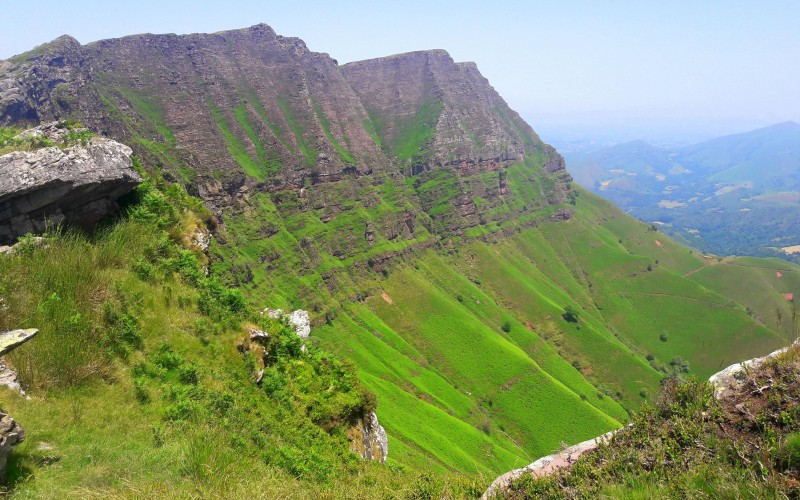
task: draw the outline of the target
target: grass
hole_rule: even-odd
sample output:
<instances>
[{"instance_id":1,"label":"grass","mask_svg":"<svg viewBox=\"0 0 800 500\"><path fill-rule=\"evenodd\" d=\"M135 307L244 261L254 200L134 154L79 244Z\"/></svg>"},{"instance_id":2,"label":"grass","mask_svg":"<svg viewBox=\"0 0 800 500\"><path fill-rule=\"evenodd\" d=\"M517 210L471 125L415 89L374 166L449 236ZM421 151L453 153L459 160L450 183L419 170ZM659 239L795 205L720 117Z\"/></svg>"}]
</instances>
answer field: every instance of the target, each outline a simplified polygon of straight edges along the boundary
<instances>
[{"instance_id":1,"label":"grass","mask_svg":"<svg viewBox=\"0 0 800 500\"><path fill-rule=\"evenodd\" d=\"M755 497L776 498L797 496L800 465L798 459L798 409L795 403L800 386L797 374L797 348L746 374L755 384L764 383L771 390L753 391L747 382L718 401L713 396L714 389L707 383L694 380L668 382L655 405L646 405L633 417L633 426L618 433L611 442L583 456L570 468L540 479L524 476L513 482L509 490L503 493L503 498L554 498L601 497L642 498Z\"/></svg>"},{"instance_id":2,"label":"grass","mask_svg":"<svg viewBox=\"0 0 800 500\"><path fill-rule=\"evenodd\" d=\"M220 109L209 103L210 110L214 120L220 132L223 136L225 140L228 153L248 175L259 180L264 180L266 177L265 167L250 156L245 145L233 132L226 118ZM250 126L248 122L248 127L244 128L248 136L251 132L255 138L255 133ZM239 117L234 109L234 113L238 121Z\"/></svg>"},{"instance_id":3,"label":"grass","mask_svg":"<svg viewBox=\"0 0 800 500\"><path fill-rule=\"evenodd\" d=\"M326 136L344 162L349 165L355 164L355 161L353 157L338 141L332 134L329 120L327 119L321 106L315 101L313 105L314 112Z\"/></svg>"},{"instance_id":4,"label":"grass","mask_svg":"<svg viewBox=\"0 0 800 500\"><path fill-rule=\"evenodd\" d=\"M449 171L430 171L412 179L356 178L311 186L302 198L295 192L255 193L239 214L226 214L207 256L183 246L210 215L178 187L148 181L126 217L96 236L53 236L49 245L0 262L5 280L0 296L13 296L14 312L1 327L39 326L43 333L14 356L38 398L4 398L4 406L33 433L12 468L11 487L21 495L135 496L164 494L172 486L177 495L243 496L244 484L270 495L337 496L354 483L363 496L480 493L490 477L557 450L562 442L578 442L619 426L656 391L677 357L687 360L690 371L704 375L720 364L749 358L785 339L747 311L769 311L769 301L757 302L755 293L733 297L722 281L703 275L727 264L749 273L758 261L704 266L705 260L584 192L577 197L571 221L544 222L560 205L546 201L553 180L537 172L544 158L534 155L506 171L511 198L488 195L499 180L496 172L460 177ZM261 322L252 312L265 306L309 309L316 324L306 357L290 345L279 349L295 353L267 370L262 390L250 382L258 361L235 351L246 324ZM389 465L364 464L349 454L341 425L356 407L369 407L364 387L378 396L377 412L390 437ZM477 222L456 212L454 201L462 195L482 200ZM39 441L56 442L58 467L36 448ZM43 424L50 418L81 422L58 429ZM130 441L111 442L133 418ZM103 428L82 443L76 429ZM89 375L66 375L71 359ZM116 463L126 464L127 475L113 478ZM577 312L577 322L563 319L566 306ZM666 343L658 338L668 326ZM211 277L200 271L208 263ZM642 493L654 487L642 482Z\"/></svg>"},{"instance_id":5,"label":"grass","mask_svg":"<svg viewBox=\"0 0 800 500\"><path fill-rule=\"evenodd\" d=\"M443 104L436 102L426 102L421 105L413 116L406 119L397 119L395 125L395 132L391 142L393 153L402 161L424 156L424 149L432 139L436 130L437 122L443 108Z\"/></svg>"},{"instance_id":6,"label":"grass","mask_svg":"<svg viewBox=\"0 0 800 500\"><path fill-rule=\"evenodd\" d=\"M556 207L545 199L553 181L537 172L545 157L535 153L506 172L512 197L484 196L498 181L496 172L460 177L447 170L430 170L407 180L384 180L382 187L358 178L313 186L302 201L293 193L254 196L250 211L226 219L228 245L214 246L216 270L233 278L246 294L275 307L305 307L323 324L315 335L326 349L355 361L360 379L386 403L377 412L389 431L393 449L402 449L391 461L415 469L430 461L437 470L465 470L498 473L557 448L560 441L576 442L615 427L659 389L661 379L686 367L704 376L720 365L761 354L784 341L747 315L746 306L717 289L682 277L703 265L703 259L585 192L577 196L570 222L541 223ZM454 211L454 201L463 193L482 198L481 224L469 227L475 237L459 236L459 228L471 223ZM414 235L389 238L388 233L416 203ZM568 322L561 316L568 305L578 312L579 322ZM565 414L553 420L551 408L560 408L580 416L580 422ZM424 428L412 423L423 418L441 423ZM365 240L366 221L370 221L375 242ZM663 314L655 309L667 300L673 309ZM381 263L385 255L395 255L389 263ZM667 343L658 337L667 329Z\"/></svg>"},{"instance_id":7,"label":"grass","mask_svg":"<svg viewBox=\"0 0 800 500\"><path fill-rule=\"evenodd\" d=\"M47 147L58 147L62 149L79 145L85 147L89 144L90 139L94 136L94 133L82 127L79 123L71 121L63 121L58 124L59 128L67 130L59 141L55 141L43 136L30 136L22 138L16 137L23 131L14 127L0 127L0 156L15 151L33 151Z\"/></svg>"},{"instance_id":8,"label":"grass","mask_svg":"<svg viewBox=\"0 0 800 500\"><path fill-rule=\"evenodd\" d=\"M3 389L3 405L27 430L27 441L16 449L9 464L6 492L29 497L132 497L144 494L243 497L254 489L268 497L292 491L301 496L316 496L323 492L359 491L363 497L413 489L418 473L365 463L349 452L344 429L355 415L374 407L374 400L356 378L354 368L311 345L303 352L298 338L283 325L243 310L234 299L237 294L201 272L198 255L180 246L185 233L208 215L196 199L189 198L181 188L148 180L123 218L90 237L74 232L48 234L44 246L23 241L16 255L0 258L4 278L1 292L7 312L0 325L3 329L33 324L41 330L37 338L8 356L32 397L27 399ZM270 332L263 389L253 382L252 356L243 356L236 350L248 321ZM428 483L439 491L480 490L483 484L442 473ZM240 478L259 470L245 489Z\"/></svg>"},{"instance_id":9,"label":"grass","mask_svg":"<svg viewBox=\"0 0 800 500\"><path fill-rule=\"evenodd\" d=\"M303 129L301 125L297 120L292 111L290 102L284 98L278 98L278 105L282 112L284 120L288 125L294 136L296 146L303 155L307 164L312 165L316 165L316 153L306 141L303 135Z\"/></svg>"}]
</instances>

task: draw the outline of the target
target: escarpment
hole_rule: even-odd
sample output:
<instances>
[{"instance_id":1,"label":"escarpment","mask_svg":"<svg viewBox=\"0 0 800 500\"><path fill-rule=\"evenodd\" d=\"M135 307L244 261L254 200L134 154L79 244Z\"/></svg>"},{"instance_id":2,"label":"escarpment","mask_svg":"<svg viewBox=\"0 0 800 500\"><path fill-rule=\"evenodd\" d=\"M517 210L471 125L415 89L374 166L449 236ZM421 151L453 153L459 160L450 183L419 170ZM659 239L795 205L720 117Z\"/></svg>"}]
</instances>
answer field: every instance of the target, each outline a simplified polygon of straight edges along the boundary
<instances>
[{"instance_id":1,"label":"escarpment","mask_svg":"<svg viewBox=\"0 0 800 500\"><path fill-rule=\"evenodd\" d=\"M570 180L560 155L542 141L496 92L473 63L457 63L443 50L422 51L341 65L326 54L310 51L301 39L278 36L269 26L262 24L250 28L211 34L173 35L137 35L82 45L66 36L0 64L0 124L36 123L57 119L77 119L96 132L129 145L149 164L159 166L167 178L184 183L219 212L236 211L255 193L296 192L301 189L366 177L373 184L413 177L414 191L403 196L413 207L402 217L415 219L420 208L432 218L437 232L457 235L479 224L495 221L500 224L522 213L565 202ZM525 203L504 216L498 215L506 197L528 189L508 182L507 168L527 164L518 181L536 183ZM315 200L326 195L309 192L302 210L315 209ZM339 208L326 206L327 216L335 216ZM376 221L378 226L396 227L397 223ZM445 191L438 189L444 177Z\"/></svg>"}]
</instances>

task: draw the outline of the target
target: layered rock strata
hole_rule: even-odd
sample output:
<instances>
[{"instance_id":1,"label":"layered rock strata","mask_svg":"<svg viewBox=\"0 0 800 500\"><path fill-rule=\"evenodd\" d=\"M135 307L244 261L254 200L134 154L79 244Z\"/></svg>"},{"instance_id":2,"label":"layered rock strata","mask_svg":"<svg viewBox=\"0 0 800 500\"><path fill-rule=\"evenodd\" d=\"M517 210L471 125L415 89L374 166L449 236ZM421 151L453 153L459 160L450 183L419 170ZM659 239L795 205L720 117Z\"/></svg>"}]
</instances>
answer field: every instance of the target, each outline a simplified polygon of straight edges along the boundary
<instances>
[{"instance_id":1,"label":"layered rock strata","mask_svg":"<svg viewBox=\"0 0 800 500\"><path fill-rule=\"evenodd\" d=\"M132 190L142 179L133 169L131 159L132 150L126 146L110 139L95 137L82 144L64 148L52 146L30 151L16 151L0 156L0 244L8 244L27 232L40 233L49 227L64 223L86 228L90 228L117 209L116 199ZM25 136L43 136L54 143L59 141L58 126L53 123L24 132Z\"/></svg>"}]
</instances>

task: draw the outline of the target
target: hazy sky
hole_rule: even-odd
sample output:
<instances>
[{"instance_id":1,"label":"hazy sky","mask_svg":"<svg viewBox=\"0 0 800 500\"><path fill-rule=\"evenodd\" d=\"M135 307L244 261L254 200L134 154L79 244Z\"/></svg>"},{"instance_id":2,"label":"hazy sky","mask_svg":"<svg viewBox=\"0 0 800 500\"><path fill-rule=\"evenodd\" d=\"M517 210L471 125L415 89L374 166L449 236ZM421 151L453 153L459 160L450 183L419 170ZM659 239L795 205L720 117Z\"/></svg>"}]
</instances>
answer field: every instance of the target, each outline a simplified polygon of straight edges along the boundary
<instances>
[{"instance_id":1,"label":"hazy sky","mask_svg":"<svg viewBox=\"0 0 800 500\"><path fill-rule=\"evenodd\" d=\"M416 1L270 1L138 0L114 1L48 0L22 1L0 0L0 58L6 58L66 33L83 42L144 32L163 33L213 32L267 22L281 35L301 37L313 51L327 52L341 63L420 49L445 48L458 61L473 60L505 99L535 126L574 124L620 126L716 127L736 131L785 120L800 121L800 0L588 1Z\"/></svg>"}]
</instances>

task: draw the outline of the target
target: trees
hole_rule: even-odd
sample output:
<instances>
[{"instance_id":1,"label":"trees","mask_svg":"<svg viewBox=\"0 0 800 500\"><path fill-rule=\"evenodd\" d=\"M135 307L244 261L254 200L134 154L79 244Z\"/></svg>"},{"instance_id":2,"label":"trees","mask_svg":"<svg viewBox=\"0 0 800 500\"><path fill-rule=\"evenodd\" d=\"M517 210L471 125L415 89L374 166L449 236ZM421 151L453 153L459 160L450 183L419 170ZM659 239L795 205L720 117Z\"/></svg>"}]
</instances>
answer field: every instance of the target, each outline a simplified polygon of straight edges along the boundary
<instances>
[{"instance_id":1,"label":"trees","mask_svg":"<svg viewBox=\"0 0 800 500\"><path fill-rule=\"evenodd\" d=\"M567 305L564 309L564 313L562 313L562 317L568 322L577 323L579 319L579 311L570 305Z\"/></svg>"}]
</instances>

